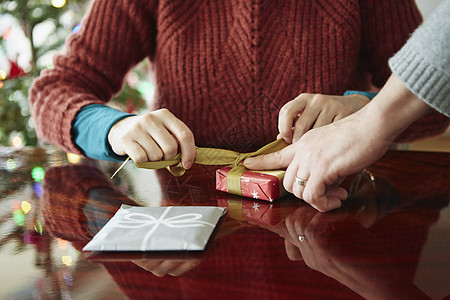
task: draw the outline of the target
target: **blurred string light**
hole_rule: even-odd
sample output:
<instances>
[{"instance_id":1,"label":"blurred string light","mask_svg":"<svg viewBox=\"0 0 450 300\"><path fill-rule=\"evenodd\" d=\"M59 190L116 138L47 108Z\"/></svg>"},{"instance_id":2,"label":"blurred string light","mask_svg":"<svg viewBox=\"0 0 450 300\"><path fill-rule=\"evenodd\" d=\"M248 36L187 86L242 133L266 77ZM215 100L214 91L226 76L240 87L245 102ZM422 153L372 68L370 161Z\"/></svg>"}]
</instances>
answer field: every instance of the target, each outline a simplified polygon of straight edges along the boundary
<instances>
[{"instance_id":1,"label":"blurred string light","mask_svg":"<svg viewBox=\"0 0 450 300\"><path fill-rule=\"evenodd\" d=\"M81 24L77 24L72 30L72 33L76 33L80 30L81 26Z\"/></svg>"},{"instance_id":2,"label":"blurred string light","mask_svg":"<svg viewBox=\"0 0 450 300\"><path fill-rule=\"evenodd\" d=\"M62 7L66 4L66 0L51 0L52 7L53 5L56 8L60 8Z\"/></svg>"},{"instance_id":3,"label":"blurred string light","mask_svg":"<svg viewBox=\"0 0 450 300\"><path fill-rule=\"evenodd\" d=\"M72 272L69 272L65 270L63 271L63 275L66 285L71 286L73 285L73 277L71 273Z\"/></svg>"},{"instance_id":4,"label":"blurred string light","mask_svg":"<svg viewBox=\"0 0 450 300\"><path fill-rule=\"evenodd\" d=\"M43 226L41 221L39 220L38 219L34 227L34 230L41 235L42 235L43 231Z\"/></svg>"},{"instance_id":5,"label":"blurred string light","mask_svg":"<svg viewBox=\"0 0 450 300\"><path fill-rule=\"evenodd\" d=\"M16 167L16 163L14 159L10 158L9 158L6 163L6 168L11 171L16 169L17 165Z\"/></svg>"},{"instance_id":6,"label":"blurred string light","mask_svg":"<svg viewBox=\"0 0 450 300\"><path fill-rule=\"evenodd\" d=\"M11 146L16 148L24 146L24 140L21 134L19 133L15 133L17 134L12 134L10 139L11 141Z\"/></svg>"},{"instance_id":7,"label":"blurred string light","mask_svg":"<svg viewBox=\"0 0 450 300\"><path fill-rule=\"evenodd\" d=\"M80 155L79 155L72 153L67 153L67 158L70 163L75 164L79 163L81 159Z\"/></svg>"},{"instance_id":8,"label":"blurred string light","mask_svg":"<svg viewBox=\"0 0 450 300\"><path fill-rule=\"evenodd\" d=\"M41 184L42 183L36 182L34 182L33 185L33 190L38 197L41 198L43 193L43 188Z\"/></svg>"},{"instance_id":9,"label":"blurred string light","mask_svg":"<svg viewBox=\"0 0 450 300\"><path fill-rule=\"evenodd\" d=\"M64 265L69 266L71 266L73 262L73 260L71 256L69 255L64 255L66 256L62 256L61 259Z\"/></svg>"},{"instance_id":10,"label":"blurred string light","mask_svg":"<svg viewBox=\"0 0 450 300\"><path fill-rule=\"evenodd\" d=\"M31 211L31 206L30 202L24 200L23 202L22 200L21 207L21 208L24 213L25 214L26 214Z\"/></svg>"},{"instance_id":11,"label":"blurred string light","mask_svg":"<svg viewBox=\"0 0 450 300\"><path fill-rule=\"evenodd\" d=\"M2 36L3 39L6 40L9 38L12 30L12 27L9 27L3 31Z\"/></svg>"},{"instance_id":12,"label":"blurred string light","mask_svg":"<svg viewBox=\"0 0 450 300\"><path fill-rule=\"evenodd\" d=\"M13 219L15 223L19 226L24 226L26 221L26 218L24 212L23 213L22 209L15 209L13 212Z\"/></svg>"},{"instance_id":13,"label":"blurred string light","mask_svg":"<svg viewBox=\"0 0 450 300\"><path fill-rule=\"evenodd\" d=\"M35 182L40 182L44 179L45 175L45 170L41 166L37 166L32 169L31 174L32 177Z\"/></svg>"},{"instance_id":14,"label":"blurred string light","mask_svg":"<svg viewBox=\"0 0 450 300\"><path fill-rule=\"evenodd\" d=\"M59 249L63 250L67 250L68 246L68 244L67 240L64 240L60 238L57 238L57 244Z\"/></svg>"}]
</instances>

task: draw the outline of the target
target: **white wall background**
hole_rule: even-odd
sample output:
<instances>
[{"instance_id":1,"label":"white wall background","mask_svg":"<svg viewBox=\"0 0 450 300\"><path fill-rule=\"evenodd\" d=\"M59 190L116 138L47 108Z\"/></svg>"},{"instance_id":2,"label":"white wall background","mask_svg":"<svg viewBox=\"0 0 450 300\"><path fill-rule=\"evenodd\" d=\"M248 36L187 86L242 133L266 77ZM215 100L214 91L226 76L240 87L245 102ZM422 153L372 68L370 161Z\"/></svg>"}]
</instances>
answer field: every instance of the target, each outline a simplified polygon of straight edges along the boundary
<instances>
[{"instance_id":1,"label":"white wall background","mask_svg":"<svg viewBox=\"0 0 450 300\"><path fill-rule=\"evenodd\" d=\"M440 3L441 0L416 0L416 2L423 15L424 19L428 17L438 3Z\"/></svg>"}]
</instances>

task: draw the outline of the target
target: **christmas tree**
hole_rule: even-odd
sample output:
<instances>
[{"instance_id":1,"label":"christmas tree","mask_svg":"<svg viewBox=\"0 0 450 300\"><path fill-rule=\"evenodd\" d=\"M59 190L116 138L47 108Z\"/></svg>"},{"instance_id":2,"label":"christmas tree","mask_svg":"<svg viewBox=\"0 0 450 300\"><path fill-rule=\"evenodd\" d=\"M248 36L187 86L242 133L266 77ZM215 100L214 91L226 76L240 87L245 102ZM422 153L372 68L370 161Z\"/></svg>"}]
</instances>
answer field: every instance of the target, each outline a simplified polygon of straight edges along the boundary
<instances>
[{"instance_id":1,"label":"christmas tree","mask_svg":"<svg viewBox=\"0 0 450 300\"><path fill-rule=\"evenodd\" d=\"M0 146L13 146L36 145L37 141L30 115L28 99L28 91L34 78L39 75L42 69L52 67L52 57L58 52L63 50L65 40L71 32L76 30L89 2L85 0L20 0L10 1L0 0ZM145 93L151 93L152 88L147 81L142 82L142 76L146 76L142 70L146 65L142 65L134 70L134 86L129 85L127 80L121 93L117 96L113 105L129 112L134 112L146 106L141 91Z\"/></svg>"}]
</instances>

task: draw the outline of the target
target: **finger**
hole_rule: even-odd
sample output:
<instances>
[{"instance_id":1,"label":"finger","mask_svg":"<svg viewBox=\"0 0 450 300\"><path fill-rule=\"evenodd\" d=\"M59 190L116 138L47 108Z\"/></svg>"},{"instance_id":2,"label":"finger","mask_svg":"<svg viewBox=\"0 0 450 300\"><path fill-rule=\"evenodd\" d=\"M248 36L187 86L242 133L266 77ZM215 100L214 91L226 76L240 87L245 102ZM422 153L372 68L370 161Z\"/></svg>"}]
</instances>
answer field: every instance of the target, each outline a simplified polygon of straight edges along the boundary
<instances>
[{"instance_id":1,"label":"finger","mask_svg":"<svg viewBox=\"0 0 450 300\"><path fill-rule=\"evenodd\" d=\"M244 162L245 167L251 169L262 170L279 169L283 169L287 167L291 163L293 158L295 154L295 149L294 145L289 145L281 150L270 154L262 155L245 159Z\"/></svg>"},{"instance_id":2,"label":"finger","mask_svg":"<svg viewBox=\"0 0 450 300\"><path fill-rule=\"evenodd\" d=\"M298 198L303 200L303 194L305 186L296 182L296 179L294 178L293 188L292 189L292 193ZM300 178L304 180L304 178L296 176L298 177L296 178Z\"/></svg>"},{"instance_id":3,"label":"finger","mask_svg":"<svg viewBox=\"0 0 450 300\"><path fill-rule=\"evenodd\" d=\"M164 122L165 125L169 130L176 138L181 149L182 161L184 168L189 169L192 165L195 158L196 151L195 148L195 143L194 136L192 132L185 123L178 119L174 117L173 119L170 119Z\"/></svg>"},{"instance_id":4,"label":"finger","mask_svg":"<svg viewBox=\"0 0 450 300\"><path fill-rule=\"evenodd\" d=\"M300 250L294 245L288 241L286 239L285 241L285 248L287 257L292 261L298 261L303 260Z\"/></svg>"},{"instance_id":5,"label":"finger","mask_svg":"<svg viewBox=\"0 0 450 300\"><path fill-rule=\"evenodd\" d=\"M294 120L297 118L298 114L304 110L307 103L303 94L293 100L285 104L280 110L279 115L278 128L281 136L287 143L291 143L292 139L292 128L294 124Z\"/></svg>"},{"instance_id":6,"label":"finger","mask_svg":"<svg viewBox=\"0 0 450 300\"><path fill-rule=\"evenodd\" d=\"M177 141L173 135L166 129L162 123L159 125L157 121L153 123L147 128L148 132L157 144L161 150L163 154L163 159L169 159L173 157L177 154L178 150L178 145Z\"/></svg>"},{"instance_id":7,"label":"finger","mask_svg":"<svg viewBox=\"0 0 450 300\"><path fill-rule=\"evenodd\" d=\"M335 116L335 114L329 110L325 109L321 111L314 124L313 128L321 127L322 126L332 123Z\"/></svg>"},{"instance_id":8,"label":"finger","mask_svg":"<svg viewBox=\"0 0 450 300\"><path fill-rule=\"evenodd\" d=\"M326 190L327 186L325 181L319 176L311 176L308 181L303 192L303 199L319 211L324 212L332 210L341 207L341 199L336 196L332 194L328 195L326 194Z\"/></svg>"},{"instance_id":9,"label":"finger","mask_svg":"<svg viewBox=\"0 0 450 300\"><path fill-rule=\"evenodd\" d=\"M127 142L124 146L124 151L133 161L138 162L142 162L149 161L149 157L148 157L147 153L138 142L134 141L130 141L132 142Z\"/></svg>"},{"instance_id":10,"label":"finger","mask_svg":"<svg viewBox=\"0 0 450 300\"><path fill-rule=\"evenodd\" d=\"M131 262L132 262L141 268L149 272L153 272L153 270L157 268L162 262L161 260L157 260L149 259L151 260L143 259L139 259L137 260L131 260Z\"/></svg>"},{"instance_id":11,"label":"finger","mask_svg":"<svg viewBox=\"0 0 450 300\"><path fill-rule=\"evenodd\" d=\"M292 191L294 195L301 199L303 199L303 192L306 184L309 177L309 168L308 164L303 162L303 161L299 162L298 159L302 157L297 156L296 159L296 163L298 163L296 172L295 173L293 180L294 180L293 185L293 189Z\"/></svg>"},{"instance_id":12,"label":"finger","mask_svg":"<svg viewBox=\"0 0 450 300\"><path fill-rule=\"evenodd\" d=\"M170 271L168 274L172 276L177 277L194 268L200 264L201 260L195 260L193 261L189 261L180 263L177 267Z\"/></svg>"},{"instance_id":13,"label":"finger","mask_svg":"<svg viewBox=\"0 0 450 300\"><path fill-rule=\"evenodd\" d=\"M162 160L164 156L163 152L158 144L154 141L152 137L146 133L146 134L141 137L137 140L134 142L140 146L140 148L144 150L146 157L146 159L142 160L135 160L136 162L151 161L157 161ZM129 156L133 158L131 155Z\"/></svg>"},{"instance_id":14,"label":"finger","mask_svg":"<svg viewBox=\"0 0 450 300\"><path fill-rule=\"evenodd\" d=\"M294 143L303 136L306 132L312 128L321 111L322 108L318 106L307 106L303 112L300 115L295 123L293 135L293 143Z\"/></svg>"},{"instance_id":15,"label":"finger","mask_svg":"<svg viewBox=\"0 0 450 300\"><path fill-rule=\"evenodd\" d=\"M329 197L336 197L342 201L347 199L348 197L348 193L344 188L340 187L335 187L337 188L329 189L327 190L326 195Z\"/></svg>"},{"instance_id":16,"label":"finger","mask_svg":"<svg viewBox=\"0 0 450 300\"><path fill-rule=\"evenodd\" d=\"M180 263L181 262L168 260L169 261L164 261L153 269L151 271L155 276L162 277L168 274L178 267L177 266L180 264Z\"/></svg>"},{"instance_id":17,"label":"finger","mask_svg":"<svg viewBox=\"0 0 450 300\"><path fill-rule=\"evenodd\" d=\"M298 165L296 161L293 161L288 167L286 170L285 175L283 181L284 188L290 193L293 193L293 188L296 174L297 174L298 169Z\"/></svg>"}]
</instances>

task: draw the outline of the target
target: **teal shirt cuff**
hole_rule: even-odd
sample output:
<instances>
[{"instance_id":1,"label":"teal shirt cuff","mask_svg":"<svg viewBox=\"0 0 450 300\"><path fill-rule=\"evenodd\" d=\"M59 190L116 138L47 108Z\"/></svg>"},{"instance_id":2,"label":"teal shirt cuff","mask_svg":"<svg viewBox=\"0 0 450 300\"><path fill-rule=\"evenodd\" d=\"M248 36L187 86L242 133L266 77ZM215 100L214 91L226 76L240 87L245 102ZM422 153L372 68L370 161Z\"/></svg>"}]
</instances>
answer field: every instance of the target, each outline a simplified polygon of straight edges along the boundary
<instances>
[{"instance_id":1,"label":"teal shirt cuff","mask_svg":"<svg viewBox=\"0 0 450 300\"><path fill-rule=\"evenodd\" d=\"M126 156L120 156L114 153L107 139L109 131L114 124L122 119L134 115L125 113L102 104L92 104L84 107L79 111L74 120L71 132L72 138L75 144L81 149L85 156L96 159L114 161L122 161L126 159Z\"/></svg>"},{"instance_id":2,"label":"teal shirt cuff","mask_svg":"<svg viewBox=\"0 0 450 300\"><path fill-rule=\"evenodd\" d=\"M372 92L360 91L352 90L348 90L344 93L344 97L345 96L356 94L359 94L367 97L371 100L379 93L377 92Z\"/></svg>"}]
</instances>

